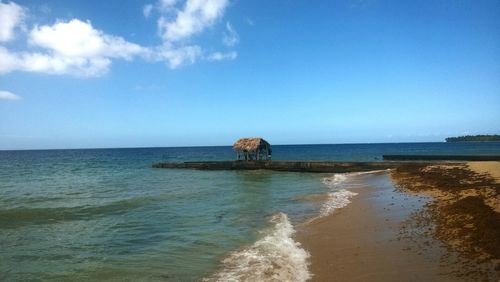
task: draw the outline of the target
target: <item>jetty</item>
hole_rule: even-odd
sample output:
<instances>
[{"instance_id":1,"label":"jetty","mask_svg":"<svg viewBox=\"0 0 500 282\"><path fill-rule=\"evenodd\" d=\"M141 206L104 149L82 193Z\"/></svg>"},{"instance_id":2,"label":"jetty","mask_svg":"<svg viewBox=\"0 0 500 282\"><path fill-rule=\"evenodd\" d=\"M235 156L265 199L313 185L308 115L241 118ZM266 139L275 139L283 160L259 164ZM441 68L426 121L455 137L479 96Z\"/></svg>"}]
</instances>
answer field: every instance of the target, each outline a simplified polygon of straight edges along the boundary
<instances>
[{"instance_id":1,"label":"jetty","mask_svg":"<svg viewBox=\"0 0 500 282\"><path fill-rule=\"evenodd\" d=\"M271 146L267 141L259 137L251 137L249 138L241 138L234 143L233 148L236 153L236 160L232 161L204 161L182 162L166 162L153 164L153 168L182 169L215 170L265 170L297 172L336 173L358 172L380 170L392 169L402 165L416 163L422 164L429 163L459 161L500 161L500 156L474 156L468 155L464 156L450 155L383 155L383 161L356 162L342 161L311 161L271 160L272 151Z\"/></svg>"},{"instance_id":2,"label":"jetty","mask_svg":"<svg viewBox=\"0 0 500 282\"><path fill-rule=\"evenodd\" d=\"M236 161L204 161L192 162L172 163L166 162L153 164L153 168L182 169L215 170L270 170L277 171L300 172L333 173L358 172L391 169L409 162L352 162L330 161L284 161L256 160L250 161L238 160Z\"/></svg>"},{"instance_id":3,"label":"jetty","mask_svg":"<svg viewBox=\"0 0 500 282\"><path fill-rule=\"evenodd\" d=\"M400 161L500 161L500 155L383 155L383 160Z\"/></svg>"}]
</instances>

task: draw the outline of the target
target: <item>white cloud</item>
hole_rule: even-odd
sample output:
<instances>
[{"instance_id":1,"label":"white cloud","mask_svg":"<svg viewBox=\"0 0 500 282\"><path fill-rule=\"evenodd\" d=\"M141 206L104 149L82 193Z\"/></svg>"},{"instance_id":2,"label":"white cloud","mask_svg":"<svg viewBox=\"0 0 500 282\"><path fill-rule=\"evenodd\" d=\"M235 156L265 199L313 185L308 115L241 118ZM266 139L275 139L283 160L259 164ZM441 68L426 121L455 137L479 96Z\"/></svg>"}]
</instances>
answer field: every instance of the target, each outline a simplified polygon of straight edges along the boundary
<instances>
[{"instance_id":1,"label":"white cloud","mask_svg":"<svg viewBox=\"0 0 500 282\"><path fill-rule=\"evenodd\" d=\"M157 47L147 48L128 42L120 37L112 36L93 28L90 22L84 22L74 19L67 22L58 22L53 25L35 26L29 34L28 41L31 46L40 48L44 52L23 52L13 53L0 45L0 74L18 70L32 72L39 72L51 74L66 74L91 77L104 75L108 70L113 59L119 58L129 60L137 56L142 57L150 61L164 61L172 70L184 65L193 64L202 54L202 50L198 45L176 46L167 42Z\"/></svg>"},{"instance_id":2,"label":"white cloud","mask_svg":"<svg viewBox=\"0 0 500 282\"><path fill-rule=\"evenodd\" d=\"M19 64L19 60L18 56L15 55L10 53L7 49L1 46L0 47L0 74L5 73L7 73L11 71L16 70Z\"/></svg>"},{"instance_id":3,"label":"white cloud","mask_svg":"<svg viewBox=\"0 0 500 282\"><path fill-rule=\"evenodd\" d=\"M224 33L223 42L226 46L231 47L236 45L239 41L239 36L238 34L229 22L227 22L226 25L227 33Z\"/></svg>"},{"instance_id":4,"label":"white cloud","mask_svg":"<svg viewBox=\"0 0 500 282\"><path fill-rule=\"evenodd\" d=\"M209 55L207 58L210 61L216 61L229 60L233 60L237 58L237 52L233 51L231 52L224 53L220 52L215 52Z\"/></svg>"},{"instance_id":5,"label":"white cloud","mask_svg":"<svg viewBox=\"0 0 500 282\"><path fill-rule=\"evenodd\" d=\"M21 99L20 97L8 91L0 91L0 100L17 100Z\"/></svg>"},{"instance_id":6,"label":"white cloud","mask_svg":"<svg viewBox=\"0 0 500 282\"><path fill-rule=\"evenodd\" d=\"M175 5L181 0L158 0L156 3L152 4L146 4L143 8L143 14L147 19L155 10L164 16L171 15L169 16L174 16L177 10Z\"/></svg>"},{"instance_id":7,"label":"white cloud","mask_svg":"<svg viewBox=\"0 0 500 282\"><path fill-rule=\"evenodd\" d=\"M22 52L20 53L13 53L0 46L0 74L16 71L38 72L52 74L68 74L78 76L99 76L104 74L108 71L111 61L109 58L101 57L88 58L80 57L67 57L55 54L37 53L39 52L31 53Z\"/></svg>"},{"instance_id":8,"label":"white cloud","mask_svg":"<svg viewBox=\"0 0 500 282\"><path fill-rule=\"evenodd\" d=\"M181 66L195 63L198 59L203 58L210 61L217 61L236 58L236 52L227 53L216 52L206 57L203 54L203 48L198 45L186 44L186 41L190 39L215 23L223 14L228 4L228 0L160 0L150 7L161 13L157 21L158 31L163 41L162 46L153 48L149 54L149 59L156 61L164 61L172 70ZM228 22L226 26L227 30L223 42L228 46L234 46L239 41L238 34ZM152 11L148 11L148 16Z\"/></svg>"},{"instance_id":9,"label":"white cloud","mask_svg":"<svg viewBox=\"0 0 500 282\"><path fill-rule=\"evenodd\" d=\"M146 18L148 18L150 15L154 7L152 6L154 5L148 4L143 7L143 13Z\"/></svg>"},{"instance_id":10,"label":"white cloud","mask_svg":"<svg viewBox=\"0 0 500 282\"><path fill-rule=\"evenodd\" d=\"M179 0L159 0L157 4L158 7L161 12L169 12L175 10L175 6Z\"/></svg>"},{"instance_id":11,"label":"white cloud","mask_svg":"<svg viewBox=\"0 0 500 282\"><path fill-rule=\"evenodd\" d=\"M123 38L109 35L93 28L90 22L83 22L77 19L73 19L68 22L59 22L51 26L46 25L40 27L36 26L29 34L29 43L35 46L41 47L50 50L56 54L66 57L77 57L86 58L105 57L129 59L136 55L144 52L144 48L136 44L125 41Z\"/></svg>"},{"instance_id":12,"label":"white cloud","mask_svg":"<svg viewBox=\"0 0 500 282\"><path fill-rule=\"evenodd\" d=\"M13 53L0 45L0 73L4 73L17 70L55 74L68 74L80 76L98 76L107 72L111 63L111 58L119 58L129 60L134 57L146 54L149 50L136 44L128 42L120 37L108 35L101 31L93 28L90 22L84 22L74 19L67 22L58 22L53 25L35 26L29 34L29 44L34 47L38 47L44 51L28 53L24 52Z\"/></svg>"},{"instance_id":13,"label":"white cloud","mask_svg":"<svg viewBox=\"0 0 500 282\"><path fill-rule=\"evenodd\" d=\"M162 15L158 20L158 25L159 31L164 41L173 42L189 38L194 35L202 31L213 24L218 18L222 16L225 9L228 3L228 0L187 0L182 10L177 10L175 14L175 19L172 20L167 17Z\"/></svg>"},{"instance_id":14,"label":"white cloud","mask_svg":"<svg viewBox=\"0 0 500 282\"><path fill-rule=\"evenodd\" d=\"M181 0L160 0L155 3L143 6L144 17L149 17L155 9L159 14L158 27L161 32L162 43L158 46L146 47L130 42L121 37L108 34L93 27L90 21L82 21L78 19L73 19L66 21L58 21L51 25L35 25L27 34L27 49L23 51L13 51L0 44L0 74L18 71L37 72L51 74L65 74L90 77L100 76L106 73L115 59L131 60L140 57L151 62L165 62L169 68L174 69L184 65L192 64L201 59L212 61L217 61L236 58L237 52L224 53L218 52L205 56L202 47L197 44L188 44L186 40L210 26L223 15L225 9L228 4L228 0L186 0L181 4ZM4 9L0 15L10 15L8 20L1 16L0 35L3 40L10 40L13 36L12 31L22 23L26 9L14 3L4 4L0 1L0 8ZM238 34L228 22L226 26L227 31L223 40L227 46L232 46L238 43ZM10 22L8 28L2 22Z\"/></svg>"},{"instance_id":15,"label":"white cloud","mask_svg":"<svg viewBox=\"0 0 500 282\"><path fill-rule=\"evenodd\" d=\"M165 43L165 44L152 50L153 51L149 54L149 58L154 61L165 61L169 67L169 68L174 69L179 67L183 65L187 65L195 63L198 58L202 55L202 48L196 45L192 45L176 47L169 43Z\"/></svg>"},{"instance_id":16,"label":"white cloud","mask_svg":"<svg viewBox=\"0 0 500 282\"><path fill-rule=\"evenodd\" d=\"M15 28L22 24L25 17L25 9L18 5L13 2L6 3L0 2L0 42L5 42L9 41L13 39L15 34L14 35Z\"/></svg>"}]
</instances>

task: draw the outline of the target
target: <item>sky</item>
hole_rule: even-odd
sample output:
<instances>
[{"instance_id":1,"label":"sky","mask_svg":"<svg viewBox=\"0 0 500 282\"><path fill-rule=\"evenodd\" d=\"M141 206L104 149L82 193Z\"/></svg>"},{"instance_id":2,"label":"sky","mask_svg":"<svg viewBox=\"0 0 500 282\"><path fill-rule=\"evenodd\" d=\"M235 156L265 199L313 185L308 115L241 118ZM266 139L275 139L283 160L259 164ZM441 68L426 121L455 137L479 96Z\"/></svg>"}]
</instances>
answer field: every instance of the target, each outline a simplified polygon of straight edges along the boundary
<instances>
[{"instance_id":1,"label":"sky","mask_svg":"<svg viewBox=\"0 0 500 282\"><path fill-rule=\"evenodd\" d=\"M500 0L409 1L351 0L326 1L288 0L264 1L223 0L67 1L10 1L0 0L0 150L35 149L192 146L231 145L239 137L261 136L273 144L310 144L443 141L445 137L469 134L500 134Z\"/></svg>"}]
</instances>

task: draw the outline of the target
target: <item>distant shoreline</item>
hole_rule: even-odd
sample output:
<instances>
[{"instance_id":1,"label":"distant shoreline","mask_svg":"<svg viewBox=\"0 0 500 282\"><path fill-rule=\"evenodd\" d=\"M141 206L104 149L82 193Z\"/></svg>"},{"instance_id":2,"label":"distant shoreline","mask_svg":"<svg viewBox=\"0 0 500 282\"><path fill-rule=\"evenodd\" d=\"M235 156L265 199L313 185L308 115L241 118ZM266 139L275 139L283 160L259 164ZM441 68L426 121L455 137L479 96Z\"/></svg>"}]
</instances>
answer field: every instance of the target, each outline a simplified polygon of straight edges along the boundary
<instances>
[{"instance_id":1,"label":"distant shoreline","mask_svg":"<svg viewBox=\"0 0 500 282\"><path fill-rule=\"evenodd\" d=\"M444 140L448 143L459 142L493 142L500 141L500 135L465 135L467 136L449 137Z\"/></svg>"}]
</instances>

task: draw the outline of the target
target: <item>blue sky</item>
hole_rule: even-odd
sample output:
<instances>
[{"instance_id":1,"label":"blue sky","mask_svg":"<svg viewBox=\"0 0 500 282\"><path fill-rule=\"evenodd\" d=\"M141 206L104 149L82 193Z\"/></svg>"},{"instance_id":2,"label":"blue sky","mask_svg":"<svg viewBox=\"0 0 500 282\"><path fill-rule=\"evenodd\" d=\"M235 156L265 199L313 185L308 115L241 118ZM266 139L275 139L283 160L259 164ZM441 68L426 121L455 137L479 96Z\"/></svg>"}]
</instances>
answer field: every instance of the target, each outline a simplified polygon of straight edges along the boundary
<instances>
[{"instance_id":1,"label":"blue sky","mask_svg":"<svg viewBox=\"0 0 500 282\"><path fill-rule=\"evenodd\" d=\"M0 5L0 149L123 147L229 145L242 136L261 136L276 144L442 141L449 135L500 133L500 1L380 1L376 0L312 1L175 0L145 1L3 1Z\"/></svg>"}]
</instances>

